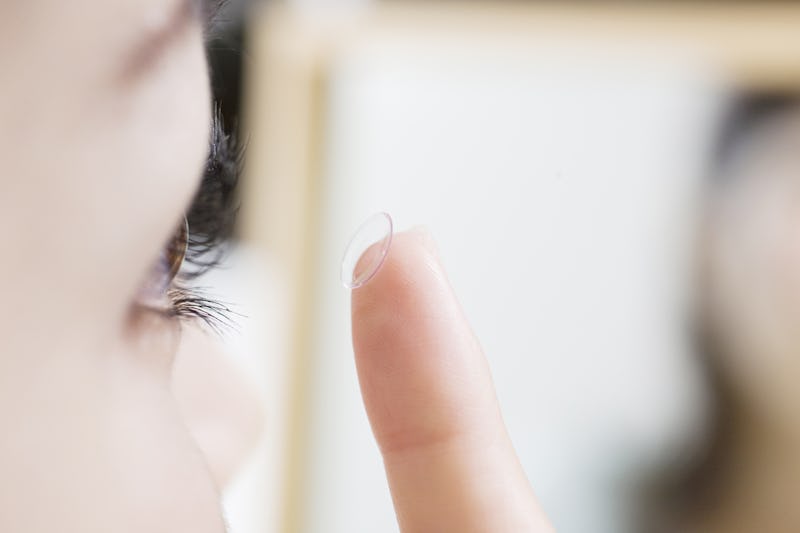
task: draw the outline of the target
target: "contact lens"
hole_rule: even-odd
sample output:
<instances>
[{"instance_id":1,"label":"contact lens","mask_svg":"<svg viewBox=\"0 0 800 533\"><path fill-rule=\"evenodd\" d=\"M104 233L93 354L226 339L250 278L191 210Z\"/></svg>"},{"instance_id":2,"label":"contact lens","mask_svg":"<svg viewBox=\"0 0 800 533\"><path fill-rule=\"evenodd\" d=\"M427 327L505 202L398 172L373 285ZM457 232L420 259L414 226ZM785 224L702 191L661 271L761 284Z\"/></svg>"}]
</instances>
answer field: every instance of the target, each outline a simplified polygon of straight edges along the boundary
<instances>
[{"instance_id":1,"label":"contact lens","mask_svg":"<svg viewBox=\"0 0 800 533\"><path fill-rule=\"evenodd\" d=\"M356 289L363 286L374 277L383 264L387 255L392 241L393 231L393 223L391 217L386 213L377 213L369 218L356 230L355 234L347 246L342 262L341 271L341 280L346 289Z\"/></svg>"}]
</instances>

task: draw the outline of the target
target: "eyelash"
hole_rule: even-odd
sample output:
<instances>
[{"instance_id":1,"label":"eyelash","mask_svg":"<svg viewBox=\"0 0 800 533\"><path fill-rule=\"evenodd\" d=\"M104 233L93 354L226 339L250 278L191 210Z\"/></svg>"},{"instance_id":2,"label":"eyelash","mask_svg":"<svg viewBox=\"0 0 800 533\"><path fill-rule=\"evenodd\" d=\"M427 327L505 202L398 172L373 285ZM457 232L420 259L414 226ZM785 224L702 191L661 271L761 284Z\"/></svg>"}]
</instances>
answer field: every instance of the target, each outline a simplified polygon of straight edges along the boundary
<instances>
[{"instance_id":1,"label":"eyelash","mask_svg":"<svg viewBox=\"0 0 800 533\"><path fill-rule=\"evenodd\" d=\"M227 132L220 112L218 108L213 112L208 155L200 187L186 216L190 228L185 264L190 266L184 275L192 280L218 265L224 253L223 244L232 237L238 210L236 189L241 171L244 151L235 134Z\"/></svg>"},{"instance_id":2,"label":"eyelash","mask_svg":"<svg viewBox=\"0 0 800 533\"><path fill-rule=\"evenodd\" d=\"M188 222L189 234L183 265L167 292L170 305L168 314L173 317L186 320L199 320L218 333L235 326L231 318L233 311L224 303L217 301L205 294L204 289L190 286L193 281L221 263L226 251L226 245L232 237L239 208L236 196L236 188L242 168L244 148L235 135L226 131L218 107L213 114L208 156L200 187L186 216Z\"/></svg>"}]
</instances>

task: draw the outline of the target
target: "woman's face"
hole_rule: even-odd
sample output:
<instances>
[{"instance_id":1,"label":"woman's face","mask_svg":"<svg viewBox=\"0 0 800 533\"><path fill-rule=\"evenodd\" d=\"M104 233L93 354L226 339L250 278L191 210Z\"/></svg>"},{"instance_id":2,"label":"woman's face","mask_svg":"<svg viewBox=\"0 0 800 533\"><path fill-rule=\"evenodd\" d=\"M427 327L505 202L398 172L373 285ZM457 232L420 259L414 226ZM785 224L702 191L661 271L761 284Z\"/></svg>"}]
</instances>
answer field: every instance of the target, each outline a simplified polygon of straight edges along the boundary
<instances>
[{"instance_id":1,"label":"woman's face","mask_svg":"<svg viewBox=\"0 0 800 533\"><path fill-rule=\"evenodd\" d=\"M201 452L171 388L173 363L182 328L162 313L143 309L137 298L168 239L174 234L197 188L207 153L211 109L199 6L192 0L28 0L0 4L0 232L2 304L0 308L0 447L0 531L171 532L184 531L218 533L224 530L213 475L215 458Z\"/></svg>"},{"instance_id":2,"label":"woman's face","mask_svg":"<svg viewBox=\"0 0 800 533\"><path fill-rule=\"evenodd\" d=\"M797 377L800 370L800 180L800 110L795 109L770 120L750 133L712 202L710 237L706 243L711 316L715 329L722 335L725 371L750 410L773 430L777 428L782 432L800 433L800 402L798 398Z\"/></svg>"}]
</instances>

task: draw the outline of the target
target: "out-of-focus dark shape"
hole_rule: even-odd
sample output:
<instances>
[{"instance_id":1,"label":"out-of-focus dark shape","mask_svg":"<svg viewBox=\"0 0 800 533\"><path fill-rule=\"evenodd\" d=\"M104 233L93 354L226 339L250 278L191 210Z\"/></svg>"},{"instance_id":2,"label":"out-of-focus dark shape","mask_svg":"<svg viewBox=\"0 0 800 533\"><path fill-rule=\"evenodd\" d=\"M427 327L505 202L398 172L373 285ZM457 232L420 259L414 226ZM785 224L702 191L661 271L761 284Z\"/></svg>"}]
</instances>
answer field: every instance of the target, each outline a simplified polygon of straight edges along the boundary
<instances>
[{"instance_id":1,"label":"out-of-focus dark shape","mask_svg":"<svg viewBox=\"0 0 800 533\"><path fill-rule=\"evenodd\" d=\"M705 362L715 408L706 443L692 453L683 453L659 478L648 495L651 503L643 508L642 531L800 532L800 512L790 496L800 490L800 458L796 452L800 443L800 394L796 382L800 367L800 104L796 94L775 94L746 95L736 102L722 131L707 198L707 213L699 238L699 274L697 326L698 349Z\"/></svg>"}]
</instances>

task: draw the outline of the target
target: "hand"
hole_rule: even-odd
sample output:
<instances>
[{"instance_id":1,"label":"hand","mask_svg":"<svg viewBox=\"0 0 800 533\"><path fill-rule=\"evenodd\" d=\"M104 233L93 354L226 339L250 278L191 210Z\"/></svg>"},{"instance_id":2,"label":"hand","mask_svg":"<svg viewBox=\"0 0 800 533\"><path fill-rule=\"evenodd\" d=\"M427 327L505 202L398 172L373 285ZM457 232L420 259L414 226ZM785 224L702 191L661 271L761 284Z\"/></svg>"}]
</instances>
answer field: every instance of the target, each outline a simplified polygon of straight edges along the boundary
<instances>
[{"instance_id":1,"label":"hand","mask_svg":"<svg viewBox=\"0 0 800 533\"><path fill-rule=\"evenodd\" d=\"M401 531L405 533L486 532L496 533L549 532L554 531L539 507L505 429L486 360L463 315L437 257L431 238L423 231L417 230L396 235L385 264L370 282L352 293L353 342L362 394L373 431L382 455Z\"/></svg>"}]
</instances>

